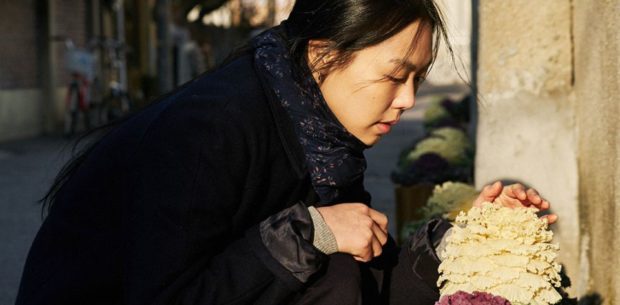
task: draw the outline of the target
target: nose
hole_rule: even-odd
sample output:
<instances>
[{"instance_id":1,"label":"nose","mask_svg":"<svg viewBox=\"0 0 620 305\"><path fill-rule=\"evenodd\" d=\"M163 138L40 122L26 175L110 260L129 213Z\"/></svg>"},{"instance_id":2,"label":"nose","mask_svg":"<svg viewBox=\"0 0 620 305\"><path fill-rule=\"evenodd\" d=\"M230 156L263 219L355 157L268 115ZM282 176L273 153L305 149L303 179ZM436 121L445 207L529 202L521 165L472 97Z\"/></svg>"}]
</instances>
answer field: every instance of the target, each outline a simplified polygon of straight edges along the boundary
<instances>
[{"instance_id":1,"label":"nose","mask_svg":"<svg viewBox=\"0 0 620 305\"><path fill-rule=\"evenodd\" d=\"M400 87L392 104L393 107L398 109L407 110L413 108L415 104L415 91L414 84L412 76L404 85Z\"/></svg>"}]
</instances>

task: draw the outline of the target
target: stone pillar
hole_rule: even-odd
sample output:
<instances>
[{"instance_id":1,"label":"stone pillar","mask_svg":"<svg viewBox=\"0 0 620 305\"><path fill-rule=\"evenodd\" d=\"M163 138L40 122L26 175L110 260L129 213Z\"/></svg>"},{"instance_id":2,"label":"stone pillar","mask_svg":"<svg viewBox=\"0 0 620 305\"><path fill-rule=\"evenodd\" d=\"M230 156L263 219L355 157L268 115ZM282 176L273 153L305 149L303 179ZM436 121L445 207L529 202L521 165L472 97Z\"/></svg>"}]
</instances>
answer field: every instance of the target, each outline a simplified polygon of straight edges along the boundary
<instances>
[{"instance_id":1,"label":"stone pillar","mask_svg":"<svg viewBox=\"0 0 620 305\"><path fill-rule=\"evenodd\" d=\"M574 26L576 116L578 125L579 181L579 194L582 238L580 279L581 293L599 293L606 304L620 304L620 136L620 31L620 1L616 0L600 1L574 0Z\"/></svg>"},{"instance_id":2,"label":"stone pillar","mask_svg":"<svg viewBox=\"0 0 620 305\"><path fill-rule=\"evenodd\" d=\"M477 84L479 115L475 180L478 188L495 180L516 180L537 188L552 204L554 213L559 215L561 221L553 228L556 233L556 240L561 246L560 261L573 281L578 277L579 230L578 203L578 174L574 96L572 88L573 62L571 31L571 0L550 0L535 3L529 0L479 0L479 15Z\"/></svg>"}]
</instances>

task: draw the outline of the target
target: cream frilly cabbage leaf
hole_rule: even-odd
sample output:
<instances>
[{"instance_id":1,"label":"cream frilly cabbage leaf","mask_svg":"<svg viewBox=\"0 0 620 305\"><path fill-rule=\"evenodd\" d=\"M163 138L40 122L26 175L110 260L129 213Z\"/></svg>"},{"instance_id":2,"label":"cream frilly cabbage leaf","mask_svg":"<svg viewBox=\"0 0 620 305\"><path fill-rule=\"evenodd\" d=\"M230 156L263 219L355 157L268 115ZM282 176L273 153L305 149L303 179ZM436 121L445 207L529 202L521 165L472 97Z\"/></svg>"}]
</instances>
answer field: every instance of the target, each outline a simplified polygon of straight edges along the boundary
<instances>
[{"instance_id":1,"label":"cream frilly cabbage leaf","mask_svg":"<svg viewBox=\"0 0 620 305\"><path fill-rule=\"evenodd\" d=\"M466 209L471 206L478 193L473 186L459 182L447 182L435 186L432 196L427 201L426 205L422 207L421 212L425 219L430 219L431 217L439 215L452 221L454 221L460 211Z\"/></svg>"},{"instance_id":2,"label":"cream frilly cabbage leaf","mask_svg":"<svg viewBox=\"0 0 620 305\"><path fill-rule=\"evenodd\" d=\"M542 305L555 304L561 300L561 296L553 287L560 287L561 278L559 274L561 267L556 261L559 245L550 243L554 234L549 230L546 220L537 217L535 208L507 208L485 202L480 208L474 207L466 213L461 212L456 219L456 224L451 230L445 241L445 246L439 255L443 259L439 269L440 276L437 283L440 288L441 296L450 295L459 291L473 292L481 291L504 297L515 305L527 304Z\"/></svg>"}]
</instances>

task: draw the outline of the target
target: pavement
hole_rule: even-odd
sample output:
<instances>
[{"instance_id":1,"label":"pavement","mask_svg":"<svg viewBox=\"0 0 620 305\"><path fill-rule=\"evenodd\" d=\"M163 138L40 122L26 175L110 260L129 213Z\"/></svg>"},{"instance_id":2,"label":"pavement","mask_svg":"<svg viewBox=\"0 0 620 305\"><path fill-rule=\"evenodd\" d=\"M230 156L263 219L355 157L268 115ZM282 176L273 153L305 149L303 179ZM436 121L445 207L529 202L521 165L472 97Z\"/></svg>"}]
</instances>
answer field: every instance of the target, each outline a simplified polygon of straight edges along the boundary
<instances>
[{"instance_id":1,"label":"pavement","mask_svg":"<svg viewBox=\"0 0 620 305\"><path fill-rule=\"evenodd\" d=\"M36 201L42 197L71 152L71 142L63 138L51 137L36 138L5 143L0 143L0 246L0 305L14 304L23 266L30 246L42 221L41 206ZM389 219L395 219L394 187L390 179L390 173L395 166L400 151L423 133L421 119L431 94L436 94L436 91L429 90L427 94L420 93L414 109L403 114L400 123L374 147L366 151L368 167L364 183L373 198L373 207L387 215ZM390 233L395 234L395 225L393 220L390 224Z\"/></svg>"},{"instance_id":2,"label":"pavement","mask_svg":"<svg viewBox=\"0 0 620 305\"><path fill-rule=\"evenodd\" d=\"M42 221L41 206L36 202L42 197L70 152L69 142L61 138L44 137L31 139L0 144L0 275L0 305L14 304L15 299L22 270L28 250Z\"/></svg>"}]
</instances>

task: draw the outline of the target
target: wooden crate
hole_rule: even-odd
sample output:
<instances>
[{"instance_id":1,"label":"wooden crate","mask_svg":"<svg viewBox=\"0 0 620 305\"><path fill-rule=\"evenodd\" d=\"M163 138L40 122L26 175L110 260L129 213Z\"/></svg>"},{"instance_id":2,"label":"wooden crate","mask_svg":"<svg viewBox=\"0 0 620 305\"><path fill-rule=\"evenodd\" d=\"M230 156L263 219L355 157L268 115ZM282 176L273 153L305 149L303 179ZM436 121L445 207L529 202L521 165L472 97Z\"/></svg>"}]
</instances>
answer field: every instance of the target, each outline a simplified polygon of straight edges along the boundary
<instances>
[{"instance_id":1,"label":"wooden crate","mask_svg":"<svg viewBox=\"0 0 620 305\"><path fill-rule=\"evenodd\" d=\"M401 237L400 235L404 224L410 221L421 219L423 217L419 213L421 207L424 206L432 194L435 185L429 183L427 184L416 184L409 186L405 186L397 185L395 188L396 210L396 218L397 238L399 241Z\"/></svg>"}]
</instances>

